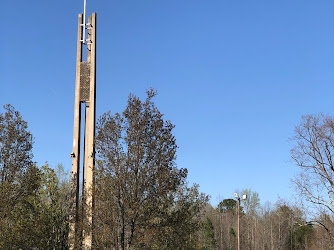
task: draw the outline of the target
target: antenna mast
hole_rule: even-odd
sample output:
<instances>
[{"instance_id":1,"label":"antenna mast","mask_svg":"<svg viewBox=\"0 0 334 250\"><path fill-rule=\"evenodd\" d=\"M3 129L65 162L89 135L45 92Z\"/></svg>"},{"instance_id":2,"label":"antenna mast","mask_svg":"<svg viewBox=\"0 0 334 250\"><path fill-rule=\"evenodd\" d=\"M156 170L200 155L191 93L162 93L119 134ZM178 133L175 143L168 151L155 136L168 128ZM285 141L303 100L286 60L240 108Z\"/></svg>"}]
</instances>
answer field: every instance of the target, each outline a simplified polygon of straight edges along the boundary
<instances>
[{"instance_id":1,"label":"antenna mast","mask_svg":"<svg viewBox=\"0 0 334 250\"><path fill-rule=\"evenodd\" d=\"M86 44L86 24L87 26L86 19L86 0L84 0L84 7L83 20L81 25L82 27L82 38L81 42L84 44Z\"/></svg>"}]
</instances>

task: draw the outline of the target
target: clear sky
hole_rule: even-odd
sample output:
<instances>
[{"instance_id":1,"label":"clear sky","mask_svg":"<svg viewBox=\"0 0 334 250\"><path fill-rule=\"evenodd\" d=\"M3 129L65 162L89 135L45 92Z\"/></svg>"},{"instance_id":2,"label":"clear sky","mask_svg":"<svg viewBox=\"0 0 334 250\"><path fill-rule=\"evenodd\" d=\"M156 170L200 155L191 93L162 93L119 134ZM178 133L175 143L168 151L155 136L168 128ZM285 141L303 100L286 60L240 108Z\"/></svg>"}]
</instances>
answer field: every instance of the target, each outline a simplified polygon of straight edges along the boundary
<instances>
[{"instance_id":1,"label":"clear sky","mask_svg":"<svg viewBox=\"0 0 334 250\"><path fill-rule=\"evenodd\" d=\"M189 168L189 183L199 183L201 191L211 195L213 205L217 204L217 197L231 198L236 189L250 188L259 193L261 201L275 202L279 197L291 199L294 193L290 181L297 169L290 160L291 136L302 115L323 112L331 115L334 102L334 0L281 0L277 1L259 0L248 1L214 0L139 0L97 1L87 0L87 13L97 12L97 117L106 111L123 112L130 91L143 99L149 86L155 88L159 94L155 100L161 112L176 125L175 134L179 148L177 162L179 167ZM72 148L77 24L78 13L83 13L83 0L59 0L55 1L29 0L1 1L0 91L0 105L10 103L21 112L35 138L34 154L39 166L47 161L53 166L60 163L70 170Z\"/></svg>"}]
</instances>

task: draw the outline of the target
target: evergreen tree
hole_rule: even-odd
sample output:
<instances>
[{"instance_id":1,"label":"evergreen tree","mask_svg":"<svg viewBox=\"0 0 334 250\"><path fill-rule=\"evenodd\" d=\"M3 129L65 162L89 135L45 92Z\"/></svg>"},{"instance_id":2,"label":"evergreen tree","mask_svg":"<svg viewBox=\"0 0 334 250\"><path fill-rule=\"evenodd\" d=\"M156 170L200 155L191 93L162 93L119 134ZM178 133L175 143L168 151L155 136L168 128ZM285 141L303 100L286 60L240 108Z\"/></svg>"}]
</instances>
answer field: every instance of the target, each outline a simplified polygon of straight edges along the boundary
<instances>
[{"instance_id":1,"label":"evergreen tree","mask_svg":"<svg viewBox=\"0 0 334 250\"><path fill-rule=\"evenodd\" d=\"M107 113L100 118L97 127L96 147L98 154L96 170L95 207L95 247L105 248L128 249L133 247L140 249L146 249L152 247L159 249L172 249L177 244L190 244L191 233L198 228L193 221L208 198L198 193L198 187L186 188L187 169L177 169L175 162L177 146L175 138L172 133L174 126L171 122L163 119L163 115L156 107L152 99L157 93L150 89L147 93L147 99L143 102L133 94L129 96L127 107L122 114L111 115ZM170 236L177 236L175 240Z\"/></svg>"},{"instance_id":2,"label":"evergreen tree","mask_svg":"<svg viewBox=\"0 0 334 250\"><path fill-rule=\"evenodd\" d=\"M212 221L207 217L206 216L206 221L204 225L205 244L204 250L215 249L216 247L216 243L214 231L214 227Z\"/></svg>"}]
</instances>

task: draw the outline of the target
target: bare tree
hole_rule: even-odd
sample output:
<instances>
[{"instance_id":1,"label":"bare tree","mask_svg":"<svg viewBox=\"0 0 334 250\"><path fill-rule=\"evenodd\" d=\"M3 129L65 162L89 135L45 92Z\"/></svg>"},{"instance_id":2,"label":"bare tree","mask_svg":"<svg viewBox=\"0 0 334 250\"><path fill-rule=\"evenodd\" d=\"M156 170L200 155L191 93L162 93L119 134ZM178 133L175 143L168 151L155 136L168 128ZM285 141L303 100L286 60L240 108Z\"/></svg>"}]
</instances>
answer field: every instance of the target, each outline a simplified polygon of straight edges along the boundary
<instances>
[{"instance_id":1,"label":"bare tree","mask_svg":"<svg viewBox=\"0 0 334 250\"><path fill-rule=\"evenodd\" d=\"M291 151L291 157L301 169L301 171L294 180L295 185L305 199L310 202L318 206L325 207L333 213L334 211L333 195L334 189L334 182L333 178L334 170L334 164L333 159L334 155L334 122L333 117L321 114L316 115L311 115L303 116L301 124L295 128L295 135L293 138L296 143L295 147Z\"/></svg>"}]
</instances>

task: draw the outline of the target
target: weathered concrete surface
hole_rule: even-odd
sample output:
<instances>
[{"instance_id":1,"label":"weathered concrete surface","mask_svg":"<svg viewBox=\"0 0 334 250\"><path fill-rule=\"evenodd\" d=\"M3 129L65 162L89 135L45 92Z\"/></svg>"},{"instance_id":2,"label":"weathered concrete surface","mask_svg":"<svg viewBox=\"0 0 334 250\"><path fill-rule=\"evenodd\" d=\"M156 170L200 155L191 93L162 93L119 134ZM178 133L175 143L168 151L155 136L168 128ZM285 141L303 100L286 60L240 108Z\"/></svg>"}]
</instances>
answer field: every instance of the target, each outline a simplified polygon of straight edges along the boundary
<instances>
[{"instance_id":1,"label":"weathered concrete surface","mask_svg":"<svg viewBox=\"0 0 334 250\"><path fill-rule=\"evenodd\" d=\"M90 67L89 75L81 75L82 59L82 51L83 45L82 40L83 30L81 25L83 20L83 15L79 14L77 50L76 75L74 121L73 143L72 164L72 174L71 174L73 198L73 206L71 211L69 236L70 244L70 249L91 249L92 245L93 199L94 170L95 164L95 133L96 111L96 12L87 18L88 21L87 63ZM80 166L80 159L81 113L81 103L85 103L85 123L84 134L83 171L82 195L84 204L82 211L82 220L80 224L83 225L82 232L82 246L78 237L81 233L79 227L79 196L80 184L79 180ZM85 80L89 80L89 99L87 100L82 98L82 90L80 84ZM89 79L82 79L85 77L89 77Z\"/></svg>"}]
</instances>

